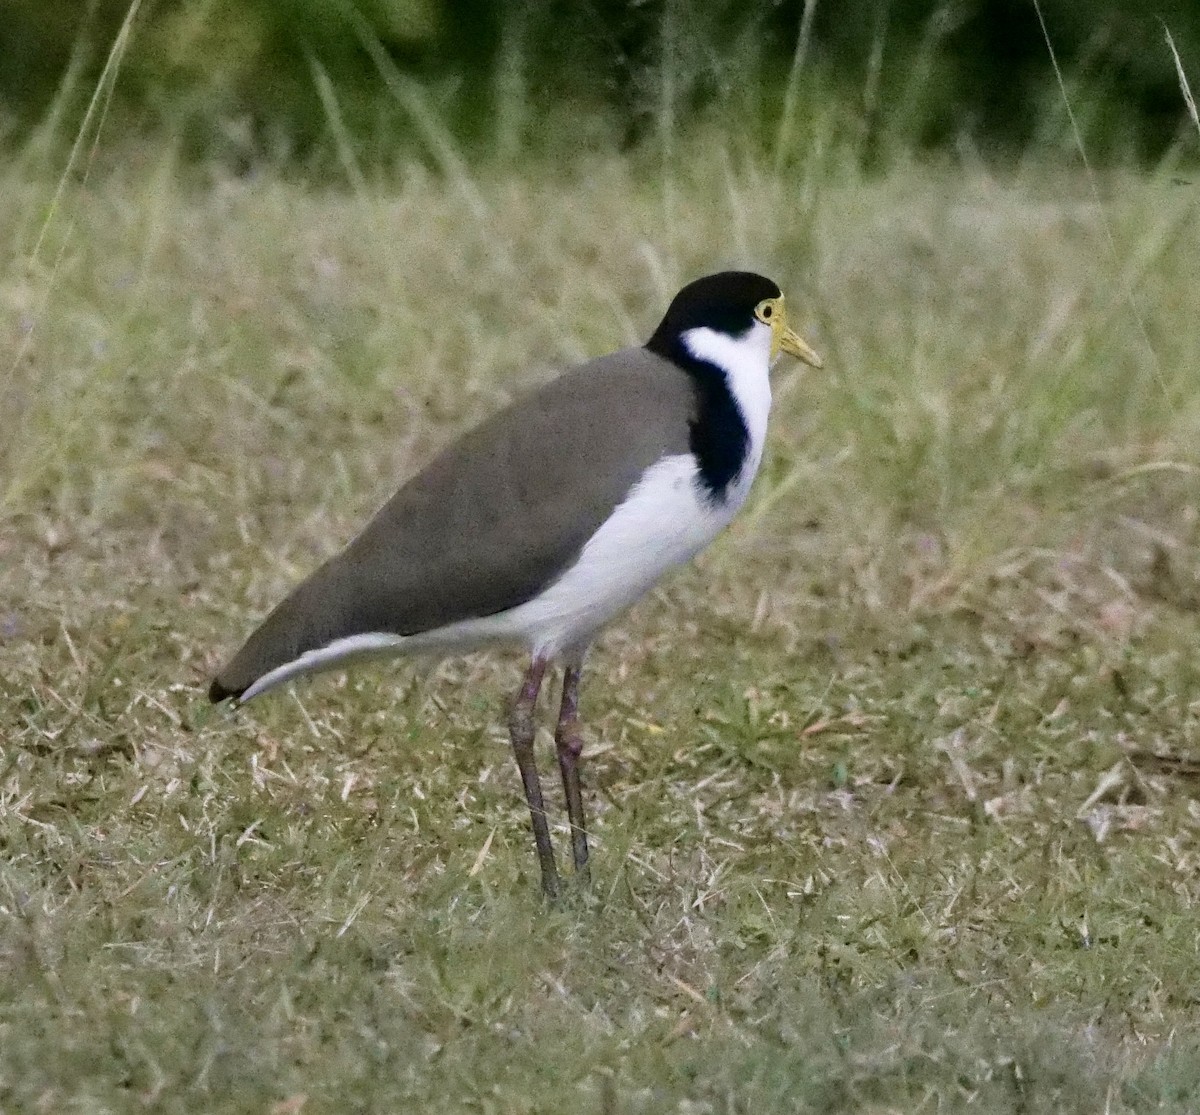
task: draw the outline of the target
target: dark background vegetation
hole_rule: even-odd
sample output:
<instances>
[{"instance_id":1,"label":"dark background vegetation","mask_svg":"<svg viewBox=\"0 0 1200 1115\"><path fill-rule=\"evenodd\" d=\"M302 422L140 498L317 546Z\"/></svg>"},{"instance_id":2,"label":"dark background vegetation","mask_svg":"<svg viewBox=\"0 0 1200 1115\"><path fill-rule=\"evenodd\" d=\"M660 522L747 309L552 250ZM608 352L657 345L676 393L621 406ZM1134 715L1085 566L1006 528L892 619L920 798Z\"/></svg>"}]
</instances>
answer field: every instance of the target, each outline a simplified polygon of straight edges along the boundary
<instances>
[{"instance_id":1,"label":"dark background vegetation","mask_svg":"<svg viewBox=\"0 0 1200 1115\"><path fill-rule=\"evenodd\" d=\"M501 155L612 142L628 145L716 112L742 123L747 141L766 145L759 121L776 118L797 58L805 7L800 0L638 0L625 4L550 0L144 0L116 90L111 125L127 131L165 130L181 138L189 154L243 162L265 157L303 163L329 154L333 135L358 159L378 160L414 146L414 98L475 153ZM1030 0L971 0L934 4L910 0L827 0L815 3L792 92L800 107L837 105L841 127L865 154L966 144L991 154L1073 141L1036 9ZM1042 13L1070 89L1079 93L1080 125L1093 156L1154 161L1171 148L1188 124L1164 28L1169 28L1186 66L1200 66L1200 6L1191 0L1138 4L1116 0L1044 0ZM10 141L47 119L52 106L87 100L128 7L127 0L3 0L0 24L0 120Z\"/></svg>"}]
</instances>

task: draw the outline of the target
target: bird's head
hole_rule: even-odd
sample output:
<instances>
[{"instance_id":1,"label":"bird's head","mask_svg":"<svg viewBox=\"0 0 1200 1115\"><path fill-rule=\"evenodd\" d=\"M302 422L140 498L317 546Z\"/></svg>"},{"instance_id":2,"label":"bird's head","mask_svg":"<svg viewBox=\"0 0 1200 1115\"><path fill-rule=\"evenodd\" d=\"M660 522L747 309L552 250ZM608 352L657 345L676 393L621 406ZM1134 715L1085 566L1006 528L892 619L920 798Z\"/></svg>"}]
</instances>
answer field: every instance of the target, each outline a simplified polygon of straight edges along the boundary
<instances>
[{"instance_id":1,"label":"bird's head","mask_svg":"<svg viewBox=\"0 0 1200 1115\"><path fill-rule=\"evenodd\" d=\"M740 342L768 344L769 359L772 363L782 350L816 369L824 366L820 356L788 325L783 294L774 282L753 272L727 271L703 277L684 286L674 298L646 347L664 356L671 357L679 350L685 334L694 329L709 329Z\"/></svg>"}]
</instances>

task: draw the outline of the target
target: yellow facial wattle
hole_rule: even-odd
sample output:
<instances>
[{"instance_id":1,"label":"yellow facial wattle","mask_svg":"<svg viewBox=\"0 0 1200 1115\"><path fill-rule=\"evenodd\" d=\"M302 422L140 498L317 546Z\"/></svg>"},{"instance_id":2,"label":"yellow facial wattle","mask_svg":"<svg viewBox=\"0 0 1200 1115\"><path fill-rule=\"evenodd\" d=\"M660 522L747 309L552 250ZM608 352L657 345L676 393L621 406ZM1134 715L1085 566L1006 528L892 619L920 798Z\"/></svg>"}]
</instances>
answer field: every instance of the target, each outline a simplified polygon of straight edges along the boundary
<instances>
[{"instance_id":1,"label":"yellow facial wattle","mask_svg":"<svg viewBox=\"0 0 1200 1115\"><path fill-rule=\"evenodd\" d=\"M823 368L823 360L816 351L793 330L788 326L783 295L778 297L764 300L755 308L755 315L757 319L770 327L772 332L771 349L772 361L782 351L797 358L815 368Z\"/></svg>"}]
</instances>

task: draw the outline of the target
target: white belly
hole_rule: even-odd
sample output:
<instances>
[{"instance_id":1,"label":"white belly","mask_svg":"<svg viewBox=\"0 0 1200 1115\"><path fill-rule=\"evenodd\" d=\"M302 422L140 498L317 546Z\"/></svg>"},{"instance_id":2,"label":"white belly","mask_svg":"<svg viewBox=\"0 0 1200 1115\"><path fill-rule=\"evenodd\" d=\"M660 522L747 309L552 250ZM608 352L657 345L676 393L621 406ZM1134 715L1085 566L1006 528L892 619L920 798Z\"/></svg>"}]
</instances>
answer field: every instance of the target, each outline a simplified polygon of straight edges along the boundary
<instances>
[{"instance_id":1,"label":"white belly","mask_svg":"<svg viewBox=\"0 0 1200 1115\"><path fill-rule=\"evenodd\" d=\"M758 460L748 460L741 475L727 490L725 500L710 502L698 482L695 460L689 453L666 458L652 466L585 546L576 562L542 593L518 607L491 617L454 624L430 636L520 640L536 655L554 656L582 649L602 626L641 597L666 571L695 557L729 522L746 498Z\"/></svg>"}]
</instances>

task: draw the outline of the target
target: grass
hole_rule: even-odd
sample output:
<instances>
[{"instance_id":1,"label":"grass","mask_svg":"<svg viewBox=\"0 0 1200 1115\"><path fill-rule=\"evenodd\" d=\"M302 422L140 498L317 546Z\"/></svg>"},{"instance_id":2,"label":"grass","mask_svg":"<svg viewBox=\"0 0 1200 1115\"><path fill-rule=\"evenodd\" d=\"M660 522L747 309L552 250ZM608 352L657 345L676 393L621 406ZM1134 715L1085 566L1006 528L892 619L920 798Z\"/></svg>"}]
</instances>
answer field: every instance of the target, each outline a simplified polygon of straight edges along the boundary
<instances>
[{"instance_id":1,"label":"grass","mask_svg":"<svg viewBox=\"0 0 1200 1115\"><path fill-rule=\"evenodd\" d=\"M1194 1111L1200 1102L1197 903L1200 899L1200 690L1195 265L1200 239L1196 190L1164 172L1087 180L1032 163L1001 178L980 168L906 166L869 181L829 160L783 180L732 150L681 148L669 189L634 156L584 158L539 174L432 177L416 168L345 194L262 175L188 182L168 146L100 157L86 184L71 183L33 260L54 179L27 160L6 171L0 214L10 265L0 281L7 374L0 395L0 1095L2 1110L639 1112ZM228 715L202 699L211 672L265 610L446 440L565 363L644 338L681 280L732 263L776 276L828 371L779 371L770 450L750 505L723 539L610 630L589 660L586 789L595 831L594 892L545 907L502 712L522 669L517 655L383 666L321 678ZM564 817L549 752L542 754L561 851Z\"/></svg>"}]
</instances>

